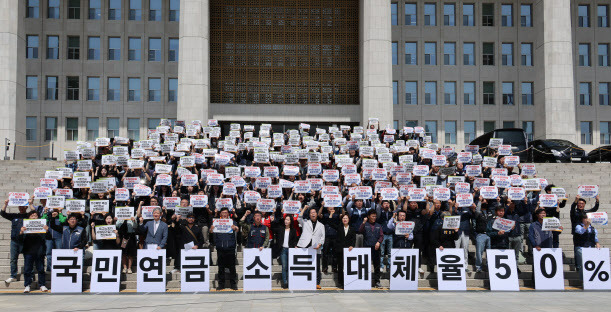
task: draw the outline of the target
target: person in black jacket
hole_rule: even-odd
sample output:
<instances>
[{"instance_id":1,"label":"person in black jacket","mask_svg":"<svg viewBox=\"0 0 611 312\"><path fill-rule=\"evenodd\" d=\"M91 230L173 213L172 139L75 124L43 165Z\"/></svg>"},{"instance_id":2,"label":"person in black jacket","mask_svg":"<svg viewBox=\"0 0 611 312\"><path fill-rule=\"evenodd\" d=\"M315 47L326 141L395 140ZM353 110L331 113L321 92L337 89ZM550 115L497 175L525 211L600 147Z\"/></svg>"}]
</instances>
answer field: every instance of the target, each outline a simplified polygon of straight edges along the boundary
<instances>
[{"instance_id":1,"label":"person in black jacket","mask_svg":"<svg viewBox=\"0 0 611 312\"><path fill-rule=\"evenodd\" d=\"M515 229L515 223L513 229L506 232L493 229L493 224L497 218L504 218L505 214L505 206L498 206L495 211L495 217L489 219L487 227L487 233L490 238L490 245L492 249L509 249L509 238L511 234Z\"/></svg>"},{"instance_id":2,"label":"person in black jacket","mask_svg":"<svg viewBox=\"0 0 611 312\"><path fill-rule=\"evenodd\" d=\"M458 234L459 228L451 229L443 229L443 226L432 232L431 242L431 246L432 246L441 250L445 248L455 248L455 242L458 238ZM442 217L449 216L451 214L447 211L442 212Z\"/></svg>"},{"instance_id":3,"label":"person in black jacket","mask_svg":"<svg viewBox=\"0 0 611 312\"><path fill-rule=\"evenodd\" d=\"M339 218L339 213L335 211L335 207L328 207L328 213L323 214L319 213L320 220L325 226L325 242L323 246L322 261L321 259L322 267L322 272L327 274L328 270L328 265L331 261L332 272L337 272L337 264L334 260L333 254L334 254L335 243L337 235L337 230L336 230L339 226L340 221ZM321 210L323 208L321 204Z\"/></svg>"},{"instance_id":4,"label":"person in black jacket","mask_svg":"<svg viewBox=\"0 0 611 312\"><path fill-rule=\"evenodd\" d=\"M296 230L293 226L293 219L291 215L286 215L285 217L277 221L272 224L272 229L275 240L278 248L281 248L280 259L282 266L282 287L287 289L288 285L288 264L289 248L295 248L298 242L298 238Z\"/></svg>"},{"instance_id":5,"label":"person in black jacket","mask_svg":"<svg viewBox=\"0 0 611 312\"><path fill-rule=\"evenodd\" d=\"M24 293L29 293L33 275L33 268L34 264L38 273L38 284L42 292L47 292L48 290L45 285L46 283L46 279L44 263L44 258L45 254L44 249L46 243L45 236L47 234L25 234L26 227L22 226L19 233L18 240L23 244L24 266L24 287L25 285ZM35 211L30 211L27 219L38 219L38 213ZM45 231L48 231L48 226L44 226Z\"/></svg>"},{"instance_id":6,"label":"person in black jacket","mask_svg":"<svg viewBox=\"0 0 611 312\"><path fill-rule=\"evenodd\" d=\"M237 290L236 275L236 234L239 229L235 221L233 221L231 227L232 231L229 233L214 233L214 225L211 226L209 232L213 233L214 241L217 253L218 277L218 281L217 290L221 290L225 288L225 268L229 269L230 273L229 277L232 290ZM220 212L220 219L229 219L229 208L222 208Z\"/></svg>"},{"instance_id":7,"label":"person in black jacket","mask_svg":"<svg viewBox=\"0 0 611 312\"><path fill-rule=\"evenodd\" d=\"M344 284L343 276L344 264L344 248L347 248L351 251L354 247L356 243L356 233L353 227L350 226L350 216L347 214L342 214L340 218L341 222L341 226L337 230L337 236L335 252L336 263L338 264L338 283L340 288L343 288Z\"/></svg>"},{"instance_id":8,"label":"person in black jacket","mask_svg":"<svg viewBox=\"0 0 611 312\"><path fill-rule=\"evenodd\" d=\"M191 249L198 249L203 247L204 241L204 237L201 230L199 226L195 224L195 217L193 213L189 213L186 218L186 222L177 218L173 220L174 226L177 231L178 250L179 250L178 254L176 255L174 267L176 270L180 270L181 266L181 259L182 255L180 250L186 249L189 245Z\"/></svg>"},{"instance_id":9,"label":"person in black jacket","mask_svg":"<svg viewBox=\"0 0 611 312\"><path fill-rule=\"evenodd\" d=\"M490 249L490 238L487 234L486 230L487 230L488 221L490 217L490 211L488 210L489 206L486 202L486 200L480 197L480 209L481 210L477 211L475 206L471 208L474 214L475 229L476 247L476 257L475 268L478 273L482 271L482 258L483 254L486 249Z\"/></svg>"}]
</instances>

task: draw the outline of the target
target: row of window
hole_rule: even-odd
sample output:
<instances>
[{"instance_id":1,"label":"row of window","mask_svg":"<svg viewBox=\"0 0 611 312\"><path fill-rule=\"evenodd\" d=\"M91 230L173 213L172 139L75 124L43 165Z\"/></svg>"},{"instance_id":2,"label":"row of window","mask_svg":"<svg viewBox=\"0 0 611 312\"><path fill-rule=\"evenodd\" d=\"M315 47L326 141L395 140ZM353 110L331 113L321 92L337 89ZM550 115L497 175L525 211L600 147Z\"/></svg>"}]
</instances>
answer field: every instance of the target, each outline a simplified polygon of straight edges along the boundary
<instances>
[{"instance_id":1,"label":"row of window","mask_svg":"<svg viewBox=\"0 0 611 312\"><path fill-rule=\"evenodd\" d=\"M588 43L580 43L578 46L578 62L579 66L592 66L591 57L590 58L591 52L590 52L592 46ZM599 43L597 50L598 66L609 66L610 62L609 55L609 43Z\"/></svg>"},{"instance_id":2,"label":"row of window","mask_svg":"<svg viewBox=\"0 0 611 312\"><path fill-rule=\"evenodd\" d=\"M59 100L59 78L56 76L45 76L46 81L43 87L45 100ZM82 98L91 101L98 101L102 100L100 92L101 86L101 77L87 77L86 97ZM121 79L117 77L107 77L107 90L106 101L122 101L121 88ZM80 77L76 76L68 76L66 79L66 89L65 100L80 100ZM162 78L148 78L147 102L161 102ZM141 101L141 78L128 78L127 89L127 102ZM31 100L35 100L39 99L38 90L38 76L26 76L26 99ZM177 78L169 78L167 86L167 102L177 102L177 88L178 82Z\"/></svg>"},{"instance_id":3,"label":"row of window","mask_svg":"<svg viewBox=\"0 0 611 312\"><path fill-rule=\"evenodd\" d=\"M86 141L93 141L100 136L100 118L96 117L87 117L85 126L86 128ZM75 141L79 140L79 121L77 117L67 117L65 120L66 141ZM58 117L44 117L44 124L45 129L44 138L47 141L53 141L57 140L58 124ZM38 119L34 116L28 116L26 119L26 141L37 141L38 137ZM140 118L127 118L127 137L135 141L140 140ZM106 129L106 136L112 138L120 135L120 118L107 118ZM147 121L147 129L156 129L160 122L160 118L149 118ZM175 119L170 119L173 126Z\"/></svg>"},{"instance_id":4,"label":"row of window","mask_svg":"<svg viewBox=\"0 0 611 312\"><path fill-rule=\"evenodd\" d=\"M418 12L419 10L417 3L408 3L404 3L404 25L409 26L414 26L418 25L418 19L423 17L423 25L428 26L435 26L438 24L437 19L437 3L426 3L419 9L424 13L421 17ZM461 21L457 21L457 14L460 16L455 3L446 3L442 5L443 21L443 26L455 26ZM481 6L481 26L494 26L495 22L494 3L483 3ZM475 3L464 3L462 6L462 26L476 26L475 11ZM514 9L512 4L501 4L501 25L504 27L514 27ZM520 7L520 26L525 27L533 27L532 4L522 4ZM391 3L391 25L399 25L399 3Z\"/></svg>"},{"instance_id":5,"label":"row of window","mask_svg":"<svg viewBox=\"0 0 611 312\"><path fill-rule=\"evenodd\" d=\"M453 81L443 81L443 104L454 105L459 104L457 97L457 82ZM410 105L414 105L423 104L419 101L418 92L419 94L418 82L412 81L407 81L404 83L405 99L405 104ZM436 81L426 81L424 84L424 105L434 105L438 104L438 89ZM476 105L476 82L463 82L463 105ZM496 104L496 91L494 82L482 82L483 104L490 105ZM512 105L516 104L514 86L514 82L502 82L502 103L506 105ZM533 82L521 82L521 105L534 105L533 89L534 91ZM393 104L399 104L399 81L393 81Z\"/></svg>"},{"instance_id":6,"label":"row of window","mask_svg":"<svg viewBox=\"0 0 611 312\"><path fill-rule=\"evenodd\" d=\"M590 106L593 104L592 93L593 93L592 88L592 82L579 82L579 104L585 106ZM611 83L607 82L600 82L598 85L598 97L599 105L610 105L610 100L609 91L611 87Z\"/></svg>"},{"instance_id":7,"label":"row of window","mask_svg":"<svg viewBox=\"0 0 611 312\"><path fill-rule=\"evenodd\" d=\"M124 0L129 3L128 10L128 20L139 21L143 19L142 15L143 11L143 0ZM148 21L162 21L162 0L145 0L148 4ZM88 0L87 13L87 19L92 20L102 20L102 0ZM107 0L108 8L107 20L122 20L122 0ZM60 0L42 0L46 2L47 13L45 18L52 19L60 19L62 14L60 14ZM81 19L81 0L67 0L67 19ZM40 10L41 0L31 0L26 0L26 18L39 18L40 14ZM168 21L178 21L180 13L180 0L169 0L168 13Z\"/></svg>"},{"instance_id":8,"label":"row of window","mask_svg":"<svg viewBox=\"0 0 611 312\"><path fill-rule=\"evenodd\" d=\"M457 46L456 42L443 42L443 65L457 65ZM405 62L406 65L418 65L418 42L405 42L404 46ZM437 42L424 42L424 65L438 65L437 54ZM504 66L514 66L514 43L501 43L501 64ZM533 66L533 43L521 43L520 48L520 64L523 66ZM482 65L495 66L495 43L482 43ZM472 66L476 65L475 52L475 43L471 42L465 42L462 44L463 50L463 59L462 64L468 66ZM399 64L399 42L392 42L392 62L394 66Z\"/></svg>"},{"instance_id":9,"label":"row of window","mask_svg":"<svg viewBox=\"0 0 611 312\"><path fill-rule=\"evenodd\" d=\"M97 36L88 36L87 43L86 60L100 60L102 47L101 42L101 38ZM69 60L77 60L81 59L81 43L80 36L67 36L67 45L66 58ZM148 38L148 43L147 60L158 62L162 61L162 38ZM121 60L121 55L122 37L107 37L107 43L108 53L107 60L112 61L117 61ZM127 39L128 47L127 61L141 61L142 39L138 37L130 37ZM59 36L51 35L46 36L46 59L60 59L60 40ZM27 35L26 40L27 41L26 54L26 59L38 59L40 43L38 35ZM175 38L168 38L168 62L177 62L179 53L179 39Z\"/></svg>"},{"instance_id":10,"label":"row of window","mask_svg":"<svg viewBox=\"0 0 611 312\"><path fill-rule=\"evenodd\" d=\"M589 121L581 121L580 124L580 144L589 145L594 144L593 133L593 122ZM611 144L611 122L607 121L599 122L599 133L600 137L599 144L604 145Z\"/></svg>"}]
</instances>

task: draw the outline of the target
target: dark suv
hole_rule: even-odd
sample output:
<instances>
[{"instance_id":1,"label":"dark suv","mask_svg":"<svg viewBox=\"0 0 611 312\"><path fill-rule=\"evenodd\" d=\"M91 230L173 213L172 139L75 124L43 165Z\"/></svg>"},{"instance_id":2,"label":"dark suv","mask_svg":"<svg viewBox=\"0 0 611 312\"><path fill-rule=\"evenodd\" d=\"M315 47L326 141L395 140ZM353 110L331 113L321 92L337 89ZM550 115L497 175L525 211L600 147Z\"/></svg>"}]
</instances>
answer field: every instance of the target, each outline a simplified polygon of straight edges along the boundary
<instances>
[{"instance_id":1,"label":"dark suv","mask_svg":"<svg viewBox=\"0 0 611 312\"><path fill-rule=\"evenodd\" d=\"M519 128L505 128L503 129L497 129L484 134L476 138L469 144L474 145L479 145L481 153L484 155L488 155L490 151L488 147L491 138L503 138L503 145L511 145L513 155L520 157L520 162L528 162L529 157L527 139L525 131Z\"/></svg>"}]
</instances>

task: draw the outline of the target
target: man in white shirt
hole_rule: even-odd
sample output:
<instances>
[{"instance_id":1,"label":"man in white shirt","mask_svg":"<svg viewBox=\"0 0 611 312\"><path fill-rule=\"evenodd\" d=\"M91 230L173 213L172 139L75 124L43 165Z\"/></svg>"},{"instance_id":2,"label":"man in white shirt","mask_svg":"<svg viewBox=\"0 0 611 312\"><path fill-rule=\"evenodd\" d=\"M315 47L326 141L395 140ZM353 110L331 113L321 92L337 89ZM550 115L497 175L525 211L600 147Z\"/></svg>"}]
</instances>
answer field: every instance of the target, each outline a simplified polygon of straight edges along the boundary
<instances>
[{"instance_id":1,"label":"man in white shirt","mask_svg":"<svg viewBox=\"0 0 611 312\"><path fill-rule=\"evenodd\" d=\"M317 289L321 289L320 283L321 279L321 254L325 239L325 226L317 220L318 213L315 208L309 209L309 220L304 220L303 210L306 208L304 207L301 214L303 216L297 219L302 229L302 233L297 245L298 248L307 248L311 247L317 250L317 257L316 261L317 269Z\"/></svg>"}]
</instances>

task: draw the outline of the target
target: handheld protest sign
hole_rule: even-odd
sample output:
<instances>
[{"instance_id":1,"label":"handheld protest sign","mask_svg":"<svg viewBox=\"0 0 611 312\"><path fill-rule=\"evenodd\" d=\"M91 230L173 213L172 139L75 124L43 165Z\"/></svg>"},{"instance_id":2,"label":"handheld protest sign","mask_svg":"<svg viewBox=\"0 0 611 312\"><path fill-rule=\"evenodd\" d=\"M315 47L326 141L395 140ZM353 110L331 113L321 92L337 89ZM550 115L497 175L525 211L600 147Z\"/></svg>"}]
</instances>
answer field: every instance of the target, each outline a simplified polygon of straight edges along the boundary
<instances>
[{"instance_id":1,"label":"handheld protest sign","mask_svg":"<svg viewBox=\"0 0 611 312\"><path fill-rule=\"evenodd\" d=\"M118 220L130 220L133 216L134 218L134 207L116 207L115 210L115 218L116 216Z\"/></svg>"},{"instance_id":2,"label":"handheld protest sign","mask_svg":"<svg viewBox=\"0 0 611 312\"><path fill-rule=\"evenodd\" d=\"M543 220L542 226L542 230L545 231L550 231L557 230L560 228L561 224L559 219L555 217L545 217Z\"/></svg>"},{"instance_id":3,"label":"handheld protest sign","mask_svg":"<svg viewBox=\"0 0 611 312\"><path fill-rule=\"evenodd\" d=\"M233 233L233 231L232 227L234 224L232 219L224 219L214 218L213 220L213 224L214 228L213 229L213 233Z\"/></svg>"},{"instance_id":4,"label":"handheld protest sign","mask_svg":"<svg viewBox=\"0 0 611 312\"><path fill-rule=\"evenodd\" d=\"M111 293L118 293L120 289L121 259L122 259L121 250L94 250L93 253L92 267L90 291L92 293L100 292Z\"/></svg>"},{"instance_id":5,"label":"handheld protest sign","mask_svg":"<svg viewBox=\"0 0 611 312\"><path fill-rule=\"evenodd\" d=\"M371 280L372 276L371 267L371 248L353 248L351 252L348 248L344 248L343 257L344 255L344 272L340 272L340 274L344 274L344 290L371 290Z\"/></svg>"},{"instance_id":6,"label":"handheld protest sign","mask_svg":"<svg viewBox=\"0 0 611 312\"><path fill-rule=\"evenodd\" d=\"M78 293L82 292L82 279L83 257L83 250L80 249L76 251L72 249L52 249L52 256L51 287L51 293Z\"/></svg>"},{"instance_id":7,"label":"handheld protest sign","mask_svg":"<svg viewBox=\"0 0 611 312\"><path fill-rule=\"evenodd\" d=\"M47 220L45 219L23 219L23 225L26 229L24 233L25 234L42 234L46 233L46 229L45 231L44 227L46 224Z\"/></svg>"},{"instance_id":8,"label":"handheld protest sign","mask_svg":"<svg viewBox=\"0 0 611 312\"><path fill-rule=\"evenodd\" d=\"M288 274L289 290L316 290L317 274L316 257L318 256L316 250L312 248L289 248L289 263Z\"/></svg>"},{"instance_id":9,"label":"handheld protest sign","mask_svg":"<svg viewBox=\"0 0 611 312\"><path fill-rule=\"evenodd\" d=\"M595 198L598 194L599 190L599 186L597 185L579 185L578 190L578 195L583 198Z\"/></svg>"},{"instance_id":10,"label":"handheld protest sign","mask_svg":"<svg viewBox=\"0 0 611 312\"><path fill-rule=\"evenodd\" d=\"M445 229L454 229L459 228L460 224L460 216L445 216L444 215L442 228Z\"/></svg>"},{"instance_id":11,"label":"handheld protest sign","mask_svg":"<svg viewBox=\"0 0 611 312\"><path fill-rule=\"evenodd\" d=\"M519 291L519 283L518 278L517 265L515 257L515 253L513 249L506 249L502 250L496 249L487 249L487 258L489 271L490 287L491 291Z\"/></svg>"},{"instance_id":12,"label":"handheld protest sign","mask_svg":"<svg viewBox=\"0 0 611 312\"><path fill-rule=\"evenodd\" d=\"M562 250L559 248L543 248L539 251L533 248L533 261L535 285L535 290L564 290L564 274L563 267Z\"/></svg>"},{"instance_id":13,"label":"handheld protest sign","mask_svg":"<svg viewBox=\"0 0 611 312\"><path fill-rule=\"evenodd\" d=\"M418 269L420 264L419 261L419 249L397 249L393 248L391 251L390 268L390 290L411 290L413 291L418 290Z\"/></svg>"},{"instance_id":14,"label":"handheld protest sign","mask_svg":"<svg viewBox=\"0 0 611 312\"><path fill-rule=\"evenodd\" d=\"M591 224L594 225L606 226L608 223L608 216L607 212L590 212L592 213L587 213L588 218L591 220Z\"/></svg>"},{"instance_id":15,"label":"handheld protest sign","mask_svg":"<svg viewBox=\"0 0 611 312\"><path fill-rule=\"evenodd\" d=\"M454 291L466 291L465 263L464 258L464 253L463 249L455 248L445 248L441 251L438 247L436 250L437 264L437 272L438 290L443 291L449 290Z\"/></svg>"},{"instance_id":16,"label":"handheld protest sign","mask_svg":"<svg viewBox=\"0 0 611 312\"><path fill-rule=\"evenodd\" d=\"M137 292L166 292L166 249L139 249L137 252Z\"/></svg>"},{"instance_id":17,"label":"handheld protest sign","mask_svg":"<svg viewBox=\"0 0 611 312\"><path fill-rule=\"evenodd\" d=\"M272 289L271 281L272 267L271 248L265 248L261 251L257 248L244 248L243 253L243 289L246 291L268 291Z\"/></svg>"},{"instance_id":18,"label":"handheld protest sign","mask_svg":"<svg viewBox=\"0 0 611 312\"><path fill-rule=\"evenodd\" d=\"M10 192L9 195L9 201L8 206L28 206L28 201L30 197L31 196L27 193L15 192Z\"/></svg>"},{"instance_id":19,"label":"handheld protest sign","mask_svg":"<svg viewBox=\"0 0 611 312\"><path fill-rule=\"evenodd\" d=\"M582 248L582 268L583 290L611 290L611 280L609 279L611 270L610 265L609 248Z\"/></svg>"},{"instance_id":20,"label":"handheld protest sign","mask_svg":"<svg viewBox=\"0 0 611 312\"><path fill-rule=\"evenodd\" d=\"M115 228L116 230L115 225L96 225L95 227L95 231L96 239L99 240L112 240L116 239L116 233L114 232Z\"/></svg>"},{"instance_id":21,"label":"handheld protest sign","mask_svg":"<svg viewBox=\"0 0 611 312\"><path fill-rule=\"evenodd\" d=\"M208 292L210 289L210 269L209 265L210 261L210 250L206 248L201 249L181 249L181 292Z\"/></svg>"}]
</instances>

